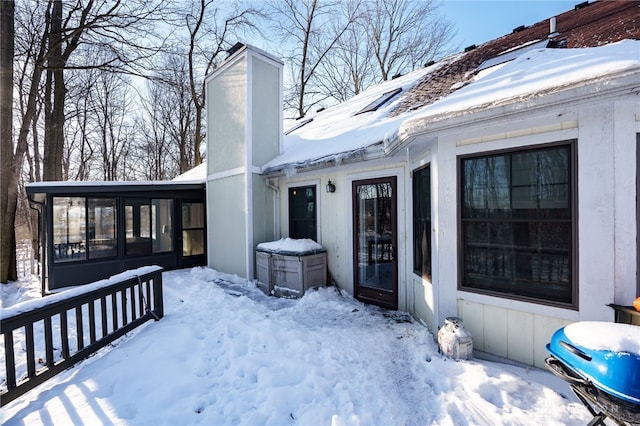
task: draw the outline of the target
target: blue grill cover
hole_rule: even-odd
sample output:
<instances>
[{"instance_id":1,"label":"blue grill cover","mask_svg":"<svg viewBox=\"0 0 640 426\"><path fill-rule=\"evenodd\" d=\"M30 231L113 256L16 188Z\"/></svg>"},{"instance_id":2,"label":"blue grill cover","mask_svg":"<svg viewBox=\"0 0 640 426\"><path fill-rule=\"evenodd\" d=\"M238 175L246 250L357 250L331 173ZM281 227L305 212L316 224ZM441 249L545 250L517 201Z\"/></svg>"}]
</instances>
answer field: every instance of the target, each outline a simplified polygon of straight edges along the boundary
<instances>
[{"instance_id":1,"label":"blue grill cover","mask_svg":"<svg viewBox=\"0 0 640 426\"><path fill-rule=\"evenodd\" d=\"M625 401L635 404L640 404L640 354L625 352L617 352L609 350L596 350L579 345L571 341L565 333L564 327L555 332L546 348L554 356L581 377L592 382L594 386L607 393ZM628 327L628 325L620 324L622 326Z\"/></svg>"}]
</instances>

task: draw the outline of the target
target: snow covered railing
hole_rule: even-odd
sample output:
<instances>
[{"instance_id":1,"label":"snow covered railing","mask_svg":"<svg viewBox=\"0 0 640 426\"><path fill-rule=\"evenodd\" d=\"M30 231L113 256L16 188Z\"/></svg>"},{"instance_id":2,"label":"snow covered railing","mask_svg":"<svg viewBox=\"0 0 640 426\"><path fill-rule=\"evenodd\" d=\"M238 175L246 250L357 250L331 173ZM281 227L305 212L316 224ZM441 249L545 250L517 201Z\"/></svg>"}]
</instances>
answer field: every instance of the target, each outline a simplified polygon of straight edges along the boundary
<instances>
[{"instance_id":1,"label":"snow covered railing","mask_svg":"<svg viewBox=\"0 0 640 426\"><path fill-rule=\"evenodd\" d=\"M3 406L81 360L86 358L130 331L151 319L158 320L163 317L162 267L146 267L118 275L110 279L73 289L38 300L33 300L3 310L0 320L0 332L4 339L5 378L0 377L0 406Z\"/></svg>"}]
</instances>

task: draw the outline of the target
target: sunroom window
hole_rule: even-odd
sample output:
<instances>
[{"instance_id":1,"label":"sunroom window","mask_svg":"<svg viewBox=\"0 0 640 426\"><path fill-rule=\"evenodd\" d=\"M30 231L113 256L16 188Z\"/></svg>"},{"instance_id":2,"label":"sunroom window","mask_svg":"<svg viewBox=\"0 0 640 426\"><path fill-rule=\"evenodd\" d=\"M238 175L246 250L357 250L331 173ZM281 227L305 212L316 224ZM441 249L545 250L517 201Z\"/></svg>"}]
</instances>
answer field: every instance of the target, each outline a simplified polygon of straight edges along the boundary
<instances>
[{"instance_id":1,"label":"sunroom window","mask_svg":"<svg viewBox=\"0 0 640 426\"><path fill-rule=\"evenodd\" d=\"M61 197L53 197L53 258L55 263L114 257L117 256L117 212L116 199L110 198Z\"/></svg>"},{"instance_id":2,"label":"sunroom window","mask_svg":"<svg viewBox=\"0 0 640 426\"><path fill-rule=\"evenodd\" d=\"M89 248L89 258L93 259L117 256L117 231L116 227L117 221L117 214L116 199L108 198L104 199L96 198L88 198L88 224L89 230L88 234Z\"/></svg>"},{"instance_id":3,"label":"sunroom window","mask_svg":"<svg viewBox=\"0 0 640 426\"><path fill-rule=\"evenodd\" d=\"M192 256L204 254L205 248L205 225L206 223L204 203L196 202L182 203L182 256Z\"/></svg>"},{"instance_id":4,"label":"sunroom window","mask_svg":"<svg viewBox=\"0 0 640 426\"><path fill-rule=\"evenodd\" d=\"M83 197L53 197L53 253L54 263L82 260L86 260L86 199Z\"/></svg>"},{"instance_id":5,"label":"sunroom window","mask_svg":"<svg viewBox=\"0 0 640 426\"><path fill-rule=\"evenodd\" d=\"M499 294L513 298L531 299L545 303L574 306L576 302L574 284L574 239L576 224L573 196L575 189L573 143L489 155L460 157L461 191L460 224L461 242L460 259L460 289Z\"/></svg>"},{"instance_id":6,"label":"sunroom window","mask_svg":"<svg viewBox=\"0 0 640 426\"><path fill-rule=\"evenodd\" d=\"M125 219L126 255L143 255L154 253L169 252L173 250L172 227L173 200L169 199L129 199L125 201Z\"/></svg>"}]
</instances>

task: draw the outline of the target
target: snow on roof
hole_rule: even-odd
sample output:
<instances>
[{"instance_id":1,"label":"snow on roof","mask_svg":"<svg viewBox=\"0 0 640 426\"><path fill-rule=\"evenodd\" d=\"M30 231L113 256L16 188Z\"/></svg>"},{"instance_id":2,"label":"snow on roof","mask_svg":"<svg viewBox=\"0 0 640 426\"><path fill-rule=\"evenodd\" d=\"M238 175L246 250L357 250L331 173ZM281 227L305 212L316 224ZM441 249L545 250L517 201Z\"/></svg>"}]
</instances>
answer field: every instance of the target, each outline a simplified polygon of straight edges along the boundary
<instances>
[{"instance_id":1,"label":"snow on roof","mask_svg":"<svg viewBox=\"0 0 640 426\"><path fill-rule=\"evenodd\" d=\"M471 83L449 95L421 109L402 125L405 131L420 123L432 122L440 117L445 118L449 115L458 115L480 107L485 108L537 97L547 93L600 80L608 79L612 76L626 72L638 72L640 68L640 40L624 40L619 42L598 47L574 49L538 49L527 52L514 60L482 71L476 75Z\"/></svg>"},{"instance_id":2,"label":"snow on roof","mask_svg":"<svg viewBox=\"0 0 640 426\"><path fill-rule=\"evenodd\" d=\"M170 189L178 185L182 188L186 185L198 185L206 183L206 162L203 163L169 181L53 181L33 182L26 184L27 193L51 193L68 191L83 191L81 190L103 192L107 191L146 190L154 188L161 189Z\"/></svg>"},{"instance_id":3,"label":"snow on roof","mask_svg":"<svg viewBox=\"0 0 640 426\"><path fill-rule=\"evenodd\" d=\"M284 136L284 152L262 168L266 172L309 166L331 160L338 162L343 158L373 147L386 141L395 139L400 129L406 131L419 124L436 119L446 119L448 115L459 115L479 106L486 107L533 98L555 90L561 90L627 71L636 73L640 67L640 40L624 40L619 42L592 48L560 49L537 49L525 52L514 60L484 70L475 75L468 84L448 95L414 111L409 111L393 116L389 115L401 99L394 99L375 111L363 114L353 115L386 92L402 86L404 92L414 86L420 79L458 58L453 57L432 66L418 70L397 79L385 82L347 101L318 113L311 122Z\"/></svg>"},{"instance_id":4,"label":"snow on roof","mask_svg":"<svg viewBox=\"0 0 640 426\"><path fill-rule=\"evenodd\" d=\"M174 178L171 182L187 182L202 183L206 182L206 174L207 170L206 161L203 161L201 164Z\"/></svg>"},{"instance_id":5,"label":"snow on roof","mask_svg":"<svg viewBox=\"0 0 640 426\"><path fill-rule=\"evenodd\" d=\"M444 61L412 72L400 77L381 83L342 103L326 109L313 116L313 120L293 131L295 123L285 132L284 141L284 152L263 167L263 170L277 169L284 165L293 165L298 166L307 165L311 162L320 162L327 159L339 159L341 155L347 156L382 140L386 134L394 134L403 118L387 119L389 112L394 109L403 93L413 87L422 77L440 67ZM403 89L402 93L381 106L374 111L356 114L385 94L399 88Z\"/></svg>"},{"instance_id":6,"label":"snow on roof","mask_svg":"<svg viewBox=\"0 0 640 426\"><path fill-rule=\"evenodd\" d=\"M29 183L25 186L27 194L53 194L90 193L125 192L173 190L200 189L203 187L204 181L180 181L176 182L172 181L45 181L43 182L33 182Z\"/></svg>"}]
</instances>

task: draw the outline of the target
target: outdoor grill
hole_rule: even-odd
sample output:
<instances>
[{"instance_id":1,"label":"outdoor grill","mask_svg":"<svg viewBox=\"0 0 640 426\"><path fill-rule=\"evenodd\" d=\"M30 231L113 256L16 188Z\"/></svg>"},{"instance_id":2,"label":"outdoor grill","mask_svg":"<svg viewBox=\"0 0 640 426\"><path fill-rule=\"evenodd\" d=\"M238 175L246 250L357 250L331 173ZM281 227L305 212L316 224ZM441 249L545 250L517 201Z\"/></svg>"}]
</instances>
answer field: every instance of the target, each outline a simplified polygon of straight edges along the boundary
<instances>
[{"instance_id":1,"label":"outdoor grill","mask_svg":"<svg viewBox=\"0 0 640 426\"><path fill-rule=\"evenodd\" d=\"M640 347L640 327L624 324L589 322L579 322L557 330L546 347L551 356L546 359L546 363L551 372L569 383L572 390L593 416L588 425L605 425L604 420L608 417L620 425L640 425L640 350L635 349L631 351L623 348L628 347L635 348ZM579 336L588 336L586 339Z\"/></svg>"}]
</instances>

